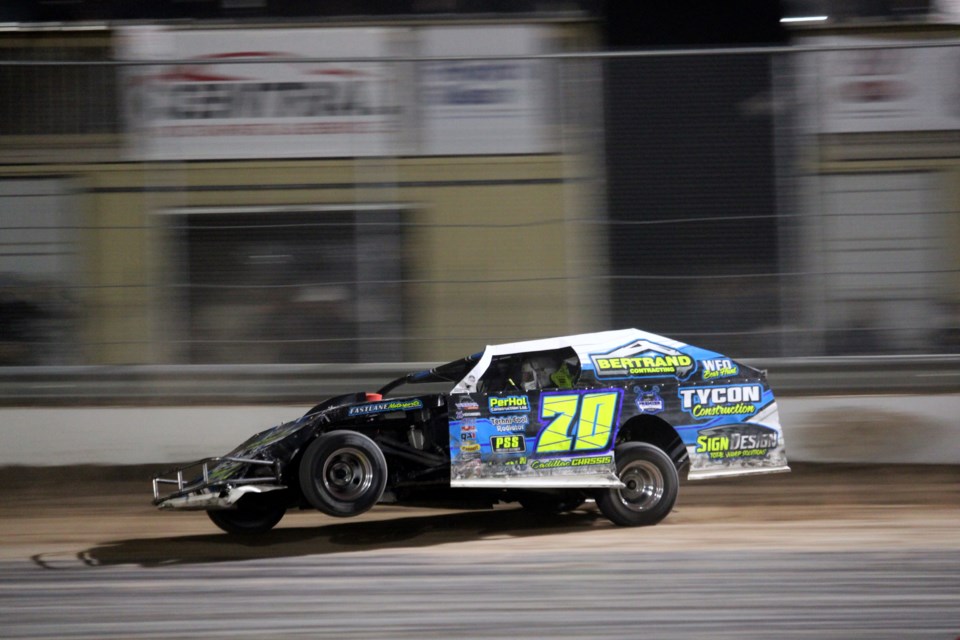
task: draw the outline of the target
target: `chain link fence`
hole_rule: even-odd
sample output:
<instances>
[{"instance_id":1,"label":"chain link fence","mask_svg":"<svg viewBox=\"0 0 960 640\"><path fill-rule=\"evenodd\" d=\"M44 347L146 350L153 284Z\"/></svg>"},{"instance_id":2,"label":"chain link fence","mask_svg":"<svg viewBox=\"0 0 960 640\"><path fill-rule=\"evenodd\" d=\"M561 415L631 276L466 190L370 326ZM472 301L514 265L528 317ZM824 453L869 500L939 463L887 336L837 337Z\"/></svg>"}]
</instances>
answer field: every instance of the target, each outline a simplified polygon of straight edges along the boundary
<instances>
[{"instance_id":1,"label":"chain link fence","mask_svg":"<svg viewBox=\"0 0 960 640\"><path fill-rule=\"evenodd\" d=\"M835 89L810 78L827 77L854 52L816 47L604 54L550 53L450 57L363 52L337 59L226 45L205 54L118 61L114 40L76 47L5 48L0 58L0 298L0 366L106 364L264 364L441 361L474 351L489 343L633 326L746 358L956 352L960 347L956 193L951 190L960 155L917 163L915 132L831 130L827 105ZM139 35L139 46L152 56L153 34ZM417 51L430 53L430 40L420 38ZM870 155L880 140L888 156Z\"/></svg>"}]
</instances>

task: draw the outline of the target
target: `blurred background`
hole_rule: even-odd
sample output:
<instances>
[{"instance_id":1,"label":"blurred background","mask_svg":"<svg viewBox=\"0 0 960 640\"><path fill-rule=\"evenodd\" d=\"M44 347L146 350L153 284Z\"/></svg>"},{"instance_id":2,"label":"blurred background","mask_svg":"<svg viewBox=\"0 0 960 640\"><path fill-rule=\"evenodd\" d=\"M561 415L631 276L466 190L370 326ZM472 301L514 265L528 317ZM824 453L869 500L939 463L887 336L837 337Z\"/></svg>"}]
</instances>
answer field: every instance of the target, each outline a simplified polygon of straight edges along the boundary
<instances>
[{"instance_id":1,"label":"blurred background","mask_svg":"<svg viewBox=\"0 0 960 640\"><path fill-rule=\"evenodd\" d=\"M478 351L484 344L633 326L744 358L950 353L960 351L960 2L806 0L721 3L437 0L325 2L298 0L153 0L149 2L20 0L4 3L0 17L0 367L100 365L290 365L308 363L435 362Z\"/></svg>"},{"instance_id":2,"label":"blurred background","mask_svg":"<svg viewBox=\"0 0 960 640\"><path fill-rule=\"evenodd\" d=\"M958 638L960 437L960 0L0 0L0 482L0 635L13 638L206 637L418 637L518 637L637 637L637 622L654 638ZM297 520L265 542L226 542L204 518L154 513L147 479L167 466L225 452L271 424L295 419L325 397L376 388L405 372L479 351L485 344L628 327L664 334L770 370L793 472L755 482L734 479L683 487L682 508L665 528L630 532L594 527L590 512L523 521L510 511L402 516L385 505L385 518L348 523Z\"/></svg>"}]
</instances>

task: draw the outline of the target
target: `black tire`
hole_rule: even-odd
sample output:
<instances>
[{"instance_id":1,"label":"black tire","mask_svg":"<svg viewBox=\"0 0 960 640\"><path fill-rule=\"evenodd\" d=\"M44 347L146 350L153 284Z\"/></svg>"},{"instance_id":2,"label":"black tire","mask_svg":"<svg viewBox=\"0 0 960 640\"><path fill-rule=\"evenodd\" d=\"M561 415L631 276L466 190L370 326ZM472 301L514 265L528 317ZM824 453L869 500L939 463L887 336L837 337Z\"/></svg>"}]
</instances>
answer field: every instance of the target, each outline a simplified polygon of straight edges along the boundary
<instances>
[{"instance_id":1,"label":"black tire","mask_svg":"<svg viewBox=\"0 0 960 640\"><path fill-rule=\"evenodd\" d=\"M324 434L312 442L306 449L299 470L299 478L303 495L310 504L325 514L337 517L349 517L361 514L374 506L383 494L387 479L387 466L385 457L375 442L363 434L341 430Z\"/></svg>"},{"instance_id":2,"label":"black tire","mask_svg":"<svg viewBox=\"0 0 960 640\"><path fill-rule=\"evenodd\" d=\"M238 535L252 535L265 533L273 528L282 518L287 510L284 506L261 506L256 507L238 507L234 509L218 510L208 510L207 514L212 522L222 530L228 533Z\"/></svg>"},{"instance_id":3,"label":"black tire","mask_svg":"<svg viewBox=\"0 0 960 640\"><path fill-rule=\"evenodd\" d=\"M679 487L679 477L676 467L670 458L658 447L645 443L634 442L620 445L615 450L618 477L627 486L621 489L601 490L596 495L596 502L603 515L619 526L644 526L657 524L669 514L677 499Z\"/></svg>"},{"instance_id":4,"label":"black tire","mask_svg":"<svg viewBox=\"0 0 960 640\"><path fill-rule=\"evenodd\" d=\"M523 508L537 514L557 514L572 511L584 504L586 497L581 491L564 491L555 493L541 492L530 492L519 497L518 501Z\"/></svg>"}]
</instances>

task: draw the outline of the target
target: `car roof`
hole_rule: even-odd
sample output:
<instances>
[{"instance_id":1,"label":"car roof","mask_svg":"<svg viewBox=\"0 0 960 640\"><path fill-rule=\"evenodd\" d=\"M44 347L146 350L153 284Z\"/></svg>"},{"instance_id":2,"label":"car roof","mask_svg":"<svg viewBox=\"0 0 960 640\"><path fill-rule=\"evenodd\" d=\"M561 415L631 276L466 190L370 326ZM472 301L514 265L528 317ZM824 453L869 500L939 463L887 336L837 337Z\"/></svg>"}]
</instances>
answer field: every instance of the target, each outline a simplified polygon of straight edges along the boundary
<instances>
[{"instance_id":1,"label":"car roof","mask_svg":"<svg viewBox=\"0 0 960 640\"><path fill-rule=\"evenodd\" d=\"M636 329L625 329L565 336L492 345L486 347L471 370L453 389L454 393L467 392L475 390L476 382L483 374L494 357L513 354L554 350L568 347L573 349L582 361L588 353L609 352L633 342L640 341L651 342L674 349L681 349L690 345L668 338Z\"/></svg>"},{"instance_id":2,"label":"car roof","mask_svg":"<svg viewBox=\"0 0 960 640\"><path fill-rule=\"evenodd\" d=\"M485 352L491 355L499 355L549 350L567 347L571 347L578 351L593 351L602 350L606 347L612 349L635 340L649 340L668 347L677 348L688 346L684 343L662 336L639 330L634 328L624 329L515 342L487 346Z\"/></svg>"}]
</instances>

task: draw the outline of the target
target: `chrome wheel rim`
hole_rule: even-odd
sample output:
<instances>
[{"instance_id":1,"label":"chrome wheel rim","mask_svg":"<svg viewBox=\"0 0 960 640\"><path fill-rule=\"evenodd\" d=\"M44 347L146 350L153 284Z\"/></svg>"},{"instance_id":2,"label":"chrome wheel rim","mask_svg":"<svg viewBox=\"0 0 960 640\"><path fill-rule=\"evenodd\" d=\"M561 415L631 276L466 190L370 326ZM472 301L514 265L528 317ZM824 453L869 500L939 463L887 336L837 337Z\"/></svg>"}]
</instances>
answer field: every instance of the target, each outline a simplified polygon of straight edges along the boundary
<instances>
[{"instance_id":1,"label":"chrome wheel rim","mask_svg":"<svg viewBox=\"0 0 960 640\"><path fill-rule=\"evenodd\" d=\"M352 447L345 447L335 451L327 457L323 465L321 476L324 489L337 500L350 501L362 496L373 484L373 466L368 456L360 450Z\"/></svg>"},{"instance_id":2,"label":"chrome wheel rim","mask_svg":"<svg viewBox=\"0 0 960 640\"><path fill-rule=\"evenodd\" d=\"M644 512L656 506L662 498L665 490L664 476L658 467L652 463L644 460L639 460L627 464L620 472L619 477L625 486L619 490L620 499L624 506L634 512Z\"/></svg>"}]
</instances>

